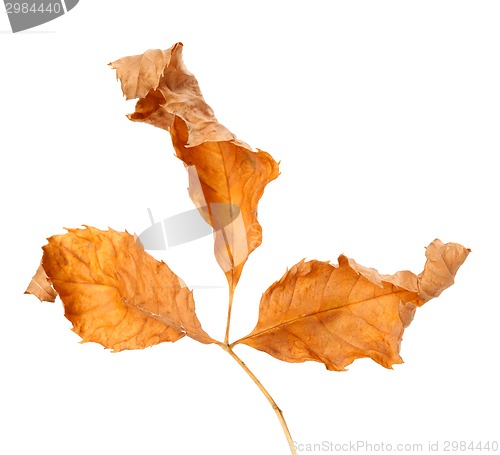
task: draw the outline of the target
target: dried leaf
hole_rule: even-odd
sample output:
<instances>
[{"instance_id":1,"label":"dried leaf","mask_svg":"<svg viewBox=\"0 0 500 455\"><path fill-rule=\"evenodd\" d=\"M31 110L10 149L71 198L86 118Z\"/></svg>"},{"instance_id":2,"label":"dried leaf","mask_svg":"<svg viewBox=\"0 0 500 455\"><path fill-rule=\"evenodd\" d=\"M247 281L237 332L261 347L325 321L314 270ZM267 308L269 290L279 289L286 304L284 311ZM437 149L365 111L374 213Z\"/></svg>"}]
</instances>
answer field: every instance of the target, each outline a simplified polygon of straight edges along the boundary
<instances>
[{"instance_id":1,"label":"dried leaf","mask_svg":"<svg viewBox=\"0 0 500 455\"><path fill-rule=\"evenodd\" d=\"M84 229L69 229L67 234L52 236L44 248L42 265L64 304L65 315L73 324L73 330L82 337L82 342L92 341L117 351L128 349L140 349L166 341L175 341L187 335L203 343L214 342L203 330L196 316L192 293L179 278L162 262L156 260L139 247L132 235L111 230L103 231L90 227Z\"/></svg>"},{"instance_id":2,"label":"dried leaf","mask_svg":"<svg viewBox=\"0 0 500 455\"><path fill-rule=\"evenodd\" d=\"M30 294L34 295L41 301L45 301L54 302L58 294L54 289L42 265L40 264L28 287L25 292L25 294Z\"/></svg>"},{"instance_id":3,"label":"dried leaf","mask_svg":"<svg viewBox=\"0 0 500 455\"><path fill-rule=\"evenodd\" d=\"M215 257L226 275L232 290L236 285L248 256L262 241L261 227L257 219L257 206L267 184L279 175L278 165L268 153L259 150L255 152L245 143L239 140L226 128L217 121L211 108L204 100L196 78L185 68L182 58L182 44L178 43L166 51L148 51L141 56L126 57L109 64L116 70L126 99L139 98L135 112L128 116L132 121L146 122L170 132L176 153L189 169L189 194L202 215L215 231Z\"/></svg>"},{"instance_id":4,"label":"dried leaf","mask_svg":"<svg viewBox=\"0 0 500 455\"><path fill-rule=\"evenodd\" d=\"M141 55L126 57L112 63L127 99L139 99L130 120L152 124L169 132L178 158L184 162L189 176L189 194L204 219L214 230L216 259L227 276L230 289L224 342L215 340L205 333L196 315L193 295L165 263L157 261L146 253L138 237L110 230L103 231L90 227L68 230L68 234L52 236L45 247L41 265L26 292L34 294L41 300L54 300L58 292L64 305L66 317L73 323L73 330L82 337L82 342L93 341L113 350L140 349L165 341L176 341L186 335L205 344L215 343L232 357L255 383L274 409L292 453L296 453L295 444L280 408L255 375L233 350L235 345L246 344L287 362L319 361L330 370L342 370L357 358L369 357L387 368L402 361L399 352L403 331L411 323L416 309L451 285L458 270L470 251L458 244L444 244L436 239L426 250L427 262L420 276L405 270L392 275L380 275L375 269L364 267L341 254L338 266L318 261L300 262L288 271L262 295L257 325L248 336L229 345L230 320L234 291L248 256L262 242L262 231L257 219L257 206L267 184L279 175L278 164L267 152L253 150L217 121L211 108L204 100L196 78L186 69L182 60L182 44L178 43L168 50L150 50ZM185 229L178 238L192 238L192 222L173 223L173 231L164 219L165 233L178 232L179 223ZM145 239L155 238L162 224L154 222L151 215L152 225Z\"/></svg>"},{"instance_id":5,"label":"dried leaf","mask_svg":"<svg viewBox=\"0 0 500 455\"><path fill-rule=\"evenodd\" d=\"M120 78L124 93L128 99L143 98L152 90L156 89L165 67L168 63L171 57L171 49L164 51L158 50L149 50L140 55L125 57L113 63L113 67L120 73Z\"/></svg>"},{"instance_id":6,"label":"dried leaf","mask_svg":"<svg viewBox=\"0 0 500 455\"><path fill-rule=\"evenodd\" d=\"M456 271L465 260L470 250L453 243L444 244L436 239L426 250L427 261L423 272L417 276L408 271L400 272L394 275L379 275L377 271L359 265L353 260L341 255L338 266L318 261L301 262L294 266L265 292L261 300L258 322L252 333L232 344L245 344L268 353L276 358L290 362L313 360L324 363L329 370L342 370L357 358L368 357L388 368L402 361L399 350L403 332L412 320L416 308L451 285Z\"/></svg>"}]
</instances>

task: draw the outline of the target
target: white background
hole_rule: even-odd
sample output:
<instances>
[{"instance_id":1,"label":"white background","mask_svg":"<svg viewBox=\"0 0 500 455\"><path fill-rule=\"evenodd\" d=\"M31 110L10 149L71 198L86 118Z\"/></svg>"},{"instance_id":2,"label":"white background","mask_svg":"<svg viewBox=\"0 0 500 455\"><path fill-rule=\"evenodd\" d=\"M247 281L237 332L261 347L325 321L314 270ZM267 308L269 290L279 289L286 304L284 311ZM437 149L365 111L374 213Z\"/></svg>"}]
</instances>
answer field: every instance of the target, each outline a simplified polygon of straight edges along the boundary
<instances>
[{"instance_id":1,"label":"white background","mask_svg":"<svg viewBox=\"0 0 500 455\"><path fill-rule=\"evenodd\" d=\"M80 345L59 303L43 303L23 293L39 263L44 238L84 224L138 233L149 227L148 206L158 220L193 208L187 194L187 174L174 155L167 132L126 120L135 103L125 101L109 61L183 41L186 66L195 74L219 121L252 146L268 151L280 162L281 176L267 187L258 209L264 236L263 245L251 255L236 293L231 339L236 340L254 328L261 293L301 258L333 261L341 252L384 274L407 268L419 274L424 264L424 247L435 238L461 243L473 250L450 289L417 311L416 318L405 333L401 353L406 363L387 370L367 358L354 362L345 373L328 372L321 363L289 364L243 346L236 350L266 386L284 412L294 439L300 444L328 442L419 443L454 441L499 441L498 235L500 83L500 4L494 1L313 1L263 2L82 0L68 15L23 33L11 34L6 14L0 12L0 127L2 224L0 330L0 454L246 454L283 455L290 453L275 414L248 376L222 350L186 339L140 351L113 354L92 343ZM215 338L223 338L227 300L224 275L213 258L211 237L158 253L194 290L198 313L205 329Z\"/></svg>"}]
</instances>

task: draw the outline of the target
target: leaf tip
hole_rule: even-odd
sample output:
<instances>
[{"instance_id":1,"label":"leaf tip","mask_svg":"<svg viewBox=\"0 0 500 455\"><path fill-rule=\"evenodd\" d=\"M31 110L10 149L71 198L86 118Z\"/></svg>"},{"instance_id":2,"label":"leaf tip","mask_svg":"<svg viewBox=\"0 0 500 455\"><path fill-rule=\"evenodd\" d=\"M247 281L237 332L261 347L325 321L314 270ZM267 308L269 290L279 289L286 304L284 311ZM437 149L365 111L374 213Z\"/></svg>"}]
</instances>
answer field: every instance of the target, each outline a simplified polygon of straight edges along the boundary
<instances>
[{"instance_id":1,"label":"leaf tip","mask_svg":"<svg viewBox=\"0 0 500 455\"><path fill-rule=\"evenodd\" d=\"M38 298L42 302L46 301L49 302L55 302L55 300L58 295L57 291L54 288L50 279L46 273L42 263L41 262L36 272L25 291L24 294L29 294L33 295Z\"/></svg>"}]
</instances>

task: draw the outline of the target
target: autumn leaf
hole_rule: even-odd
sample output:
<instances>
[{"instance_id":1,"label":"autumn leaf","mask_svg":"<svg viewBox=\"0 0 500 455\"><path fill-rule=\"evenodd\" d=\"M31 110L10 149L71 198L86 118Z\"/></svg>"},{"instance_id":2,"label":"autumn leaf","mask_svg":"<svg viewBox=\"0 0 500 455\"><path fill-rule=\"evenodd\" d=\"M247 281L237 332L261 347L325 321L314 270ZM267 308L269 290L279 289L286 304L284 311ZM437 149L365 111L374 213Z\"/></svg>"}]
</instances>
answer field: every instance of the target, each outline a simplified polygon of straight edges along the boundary
<instances>
[{"instance_id":1,"label":"autumn leaf","mask_svg":"<svg viewBox=\"0 0 500 455\"><path fill-rule=\"evenodd\" d=\"M294 266L265 292L261 299L259 317L256 327L249 335L232 344L244 344L268 353L278 359L290 362L300 362L312 360L324 363L329 370L341 371L357 358L368 357L388 368L402 361L399 352L403 331L411 322L416 309L451 285L458 269L465 260L470 250L453 243L444 244L437 239L426 248L427 261L422 273L417 276L407 270L393 275L379 275L377 271L359 265L353 260L341 254L338 266L314 260L308 262L302 261Z\"/></svg>"},{"instance_id":2,"label":"autumn leaf","mask_svg":"<svg viewBox=\"0 0 500 455\"><path fill-rule=\"evenodd\" d=\"M211 108L204 100L196 78L185 68L182 58L182 44L178 43L166 51L150 50L141 55L125 57L110 64L116 71L126 99L140 98L133 113L128 116L130 120L149 123L170 132L175 152L189 170L189 195L203 217L214 229L214 250L217 261L225 273L231 289L235 288L249 254L262 243L262 231L257 219L257 206L267 184L279 175L278 165L268 153L260 150L254 151L217 121Z\"/></svg>"},{"instance_id":3,"label":"autumn leaf","mask_svg":"<svg viewBox=\"0 0 500 455\"><path fill-rule=\"evenodd\" d=\"M63 302L66 316L73 324L73 330L82 337L82 342L92 341L117 351L128 349L140 349L167 341L175 341L187 335L203 343L214 342L203 330L196 316L192 293L164 262L159 262L143 250L132 235L112 230L102 231L91 226L84 229L69 229L66 234L49 237L47 245L43 247L42 270L35 276L43 276L44 271ZM50 300L35 293L31 283L27 292L37 295L42 300Z\"/></svg>"}]
</instances>

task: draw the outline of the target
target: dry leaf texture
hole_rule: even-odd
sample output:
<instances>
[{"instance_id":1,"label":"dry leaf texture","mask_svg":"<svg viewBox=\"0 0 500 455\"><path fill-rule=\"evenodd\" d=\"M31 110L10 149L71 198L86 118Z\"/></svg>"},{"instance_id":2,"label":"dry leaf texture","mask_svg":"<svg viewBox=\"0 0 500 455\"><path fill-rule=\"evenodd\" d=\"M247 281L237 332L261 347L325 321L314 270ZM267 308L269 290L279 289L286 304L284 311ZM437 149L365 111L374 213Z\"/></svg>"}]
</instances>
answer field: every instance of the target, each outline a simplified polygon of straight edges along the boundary
<instances>
[{"instance_id":1,"label":"dry leaf texture","mask_svg":"<svg viewBox=\"0 0 500 455\"><path fill-rule=\"evenodd\" d=\"M262 231L257 219L257 206L267 184L279 175L278 164L268 153L259 150L255 152L245 143L239 140L226 128L217 121L211 108L204 100L196 78L185 68L182 58L182 44L178 43L168 50L150 50L141 55L122 58L110 64L116 71L126 99L140 98L135 111L127 117L134 121L145 122L170 132L176 154L189 169L189 195L203 217L215 231L215 257L226 274L230 286L234 289L241 274L243 266L249 255L262 242Z\"/></svg>"},{"instance_id":2,"label":"dry leaf texture","mask_svg":"<svg viewBox=\"0 0 500 455\"><path fill-rule=\"evenodd\" d=\"M57 293L54 289L42 265L40 264L28 287L25 292L25 294L31 294L36 296L40 301L44 301L55 302L56 296L57 298Z\"/></svg>"},{"instance_id":3,"label":"dry leaf texture","mask_svg":"<svg viewBox=\"0 0 500 455\"><path fill-rule=\"evenodd\" d=\"M294 266L265 292L261 300L258 323L251 333L233 344L245 344L268 353L276 358L290 362L300 362L312 360L324 363L329 370L341 371L357 358L368 357L388 368L402 361L399 352L403 331L411 322L416 308L449 287L457 270L467 257L469 250L460 245L452 243L444 244L437 239L426 248L427 261L423 272L417 276L407 270L393 275L379 275L377 271L359 265L353 260L341 255L338 266L318 261L301 262Z\"/></svg>"},{"instance_id":4,"label":"dry leaf texture","mask_svg":"<svg viewBox=\"0 0 500 455\"><path fill-rule=\"evenodd\" d=\"M138 246L132 235L111 230L103 231L90 227L83 229L69 229L67 234L52 236L43 248L42 266L64 304L65 315L73 324L73 330L82 337L82 342L92 341L117 351L128 349L140 349L166 341L175 341L187 335L203 343L209 343L213 341L203 330L196 316L192 293L165 263L157 261Z\"/></svg>"}]
</instances>

